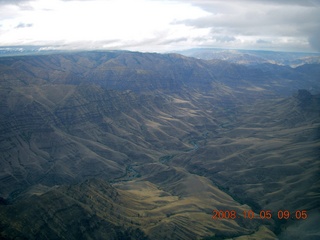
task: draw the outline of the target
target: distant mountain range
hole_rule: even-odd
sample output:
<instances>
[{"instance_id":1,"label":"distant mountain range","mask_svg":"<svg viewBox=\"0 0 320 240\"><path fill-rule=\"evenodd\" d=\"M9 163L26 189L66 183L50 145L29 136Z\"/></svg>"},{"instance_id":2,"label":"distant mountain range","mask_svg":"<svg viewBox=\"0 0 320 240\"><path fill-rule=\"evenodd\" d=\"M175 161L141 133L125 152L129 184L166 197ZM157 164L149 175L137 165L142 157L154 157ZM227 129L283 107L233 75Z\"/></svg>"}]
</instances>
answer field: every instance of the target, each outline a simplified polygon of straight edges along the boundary
<instances>
[{"instance_id":1,"label":"distant mountain range","mask_svg":"<svg viewBox=\"0 0 320 240\"><path fill-rule=\"evenodd\" d=\"M29 45L31 46L25 45L27 46L1 46L0 49L0 56L15 56L28 55L43 54L47 54L63 52L71 52L60 47L50 46L37 46Z\"/></svg>"},{"instance_id":2,"label":"distant mountain range","mask_svg":"<svg viewBox=\"0 0 320 240\"><path fill-rule=\"evenodd\" d=\"M66 83L70 84L91 83L97 84L109 89L142 91L159 89L171 91L180 90L182 86L195 87L204 90L208 90L216 84L223 84L234 87L253 84L267 90L274 92L282 92L291 94L300 88L307 88L312 92L318 92L320 83L314 79L319 79L319 64L307 64L296 68L263 62L255 65L236 64L223 60L204 60L191 58L176 54L136 53L124 51L111 51L109 52L56 53L47 55L29 55L17 57L4 57L0 59L3 72L10 71L15 75L23 75L24 77L31 78L34 83L45 80L54 83ZM6 84L12 84L10 80ZM17 80L21 82L18 76Z\"/></svg>"},{"instance_id":3,"label":"distant mountain range","mask_svg":"<svg viewBox=\"0 0 320 240\"><path fill-rule=\"evenodd\" d=\"M282 52L278 52L255 50L227 50L223 49L201 48L199 49L192 49L178 52L184 55L201 59L211 60L214 59L223 60L234 63L248 65L255 65L267 63L290 66L295 67L300 66L306 64L320 64L320 53L308 53Z\"/></svg>"},{"instance_id":4,"label":"distant mountain range","mask_svg":"<svg viewBox=\"0 0 320 240\"><path fill-rule=\"evenodd\" d=\"M320 94L320 66L315 55L292 54L290 58L277 53L260 53L241 51L228 51L217 53L190 51L187 56L175 53L169 54L146 53L123 51L45 52L34 54L26 53L17 56L4 52L0 61L0 239L231 239L291 239L296 238L315 239L320 237L319 218ZM291 216L287 219L279 219L278 211L290 210ZM297 219L296 211L307 211L308 219ZM272 211L272 219L262 219L266 210ZM214 210L222 211L220 217L213 219ZM256 216L252 219L247 216L249 211Z\"/></svg>"},{"instance_id":5,"label":"distant mountain range","mask_svg":"<svg viewBox=\"0 0 320 240\"><path fill-rule=\"evenodd\" d=\"M206 48L195 48L186 50L173 52L180 54L190 57L194 57L199 59L212 60L222 60L234 63L248 65L254 65L266 63L291 66L292 67L297 67L306 64L320 64L320 53L289 52L270 51L254 50L228 49ZM43 54L61 53L70 52L71 53L76 51L69 50L69 51L60 46L9 46L5 47L0 47L0 56L11 56Z\"/></svg>"}]
</instances>

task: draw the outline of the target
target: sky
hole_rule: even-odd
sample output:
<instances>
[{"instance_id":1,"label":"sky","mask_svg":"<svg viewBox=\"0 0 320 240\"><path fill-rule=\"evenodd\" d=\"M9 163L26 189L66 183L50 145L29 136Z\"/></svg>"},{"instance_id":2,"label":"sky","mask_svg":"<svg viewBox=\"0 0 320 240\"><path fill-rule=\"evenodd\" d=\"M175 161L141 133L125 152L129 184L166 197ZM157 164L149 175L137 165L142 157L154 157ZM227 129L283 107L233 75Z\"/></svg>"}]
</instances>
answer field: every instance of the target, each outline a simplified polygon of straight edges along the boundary
<instances>
[{"instance_id":1,"label":"sky","mask_svg":"<svg viewBox=\"0 0 320 240\"><path fill-rule=\"evenodd\" d=\"M194 48L212 48L245 49L305 52L320 52L320 0L0 0L0 47L34 45L49 49L118 49L148 52L164 52Z\"/></svg>"}]
</instances>

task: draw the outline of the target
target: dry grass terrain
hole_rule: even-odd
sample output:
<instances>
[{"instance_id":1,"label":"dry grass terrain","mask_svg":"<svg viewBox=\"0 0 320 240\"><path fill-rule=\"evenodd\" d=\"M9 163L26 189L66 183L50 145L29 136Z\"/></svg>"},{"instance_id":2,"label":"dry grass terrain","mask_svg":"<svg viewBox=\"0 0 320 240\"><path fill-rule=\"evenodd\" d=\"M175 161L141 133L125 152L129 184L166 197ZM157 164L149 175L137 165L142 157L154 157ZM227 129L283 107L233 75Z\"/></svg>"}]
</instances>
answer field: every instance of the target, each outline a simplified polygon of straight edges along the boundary
<instances>
[{"instance_id":1,"label":"dry grass terrain","mask_svg":"<svg viewBox=\"0 0 320 240\"><path fill-rule=\"evenodd\" d=\"M300 88L320 88L317 78L309 72L282 66L267 66L265 70L219 61L205 61L174 54L165 55L122 52L88 52L37 56L27 56L0 58L0 238L7 239L237 239L289 239L297 234L302 238L316 239L320 234L317 226L319 215L320 97ZM278 210L289 210L293 217L296 210L305 210L309 214L306 220L292 218L280 220L277 216ZM237 211L236 219L212 219L214 210ZM263 210L271 210L273 219L260 219L259 214ZM255 212L254 219L245 218L243 212Z\"/></svg>"}]
</instances>

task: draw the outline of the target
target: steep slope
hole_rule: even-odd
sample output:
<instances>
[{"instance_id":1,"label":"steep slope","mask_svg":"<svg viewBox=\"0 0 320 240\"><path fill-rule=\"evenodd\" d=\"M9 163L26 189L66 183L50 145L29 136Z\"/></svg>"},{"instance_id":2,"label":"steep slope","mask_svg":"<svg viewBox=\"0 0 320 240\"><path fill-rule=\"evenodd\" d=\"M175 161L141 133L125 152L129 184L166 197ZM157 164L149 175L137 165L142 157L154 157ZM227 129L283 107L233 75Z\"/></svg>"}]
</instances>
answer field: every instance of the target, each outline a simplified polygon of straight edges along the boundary
<instances>
[{"instance_id":1,"label":"steep slope","mask_svg":"<svg viewBox=\"0 0 320 240\"><path fill-rule=\"evenodd\" d=\"M319 95L306 99L302 96L304 91L300 91L297 95L287 100L275 100L259 102L249 107L238 108L236 118L223 124L211 138L200 139L198 146L205 145L197 149L195 156L186 154L171 160L172 164L176 165L187 164L187 170L206 175L221 186L229 189L230 193L239 191L248 194L250 199L250 191L256 198L259 191L254 188L261 189L261 207L266 208L279 209L283 207L288 207L292 204L295 209L299 204L294 202L302 200L313 207L317 207L317 199L314 195L310 195L310 200L302 191L317 193L319 185L319 177L318 172L319 164L316 160L319 155ZM278 192L278 188L283 190L287 188L295 189L295 195L288 194L289 189L283 192ZM282 201L284 197L290 198L290 203ZM273 191L284 196L276 197ZM275 198L279 200L279 205L276 204ZM303 179L309 179L304 183ZM245 198L245 194L239 194ZM201 156L200 161L197 156ZM288 178L284 183L285 178Z\"/></svg>"},{"instance_id":2,"label":"steep slope","mask_svg":"<svg viewBox=\"0 0 320 240\"><path fill-rule=\"evenodd\" d=\"M319 95L312 95L308 90L299 90L319 87L318 79L314 77L317 68L313 66L314 72L302 67L295 69L270 65L255 68L242 66L221 61L205 61L174 54L163 55L159 54L123 52L92 52L12 57L0 58L0 151L0 236L9 239L20 237L32 239L44 238L123 239L199 239L212 236L221 238L276 239L275 233L290 236L291 226L313 227L317 217L304 220L279 221L277 211L283 209L291 211L306 210L310 216L317 216L319 197L319 150L320 108ZM223 217L212 220L213 210L236 211L237 215L234 219ZM261 210L272 209L273 219L262 219L258 217ZM257 217L250 219L245 216L252 209ZM288 95L295 91L294 95L285 99L282 94ZM33 222L26 227L24 222ZM286 232L281 226L288 227ZM315 237L320 233L315 230Z\"/></svg>"},{"instance_id":3,"label":"steep slope","mask_svg":"<svg viewBox=\"0 0 320 240\"><path fill-rule=\"evenodd\" d=\"M149 181L138 181L118 183L113 187L104 181L95 179L88 180L80 184L50 188L45 188L41 186L35 186L26 192L12 205L0 206L2 231L0 236L11 239L19 236L23 236L29 239L113 239L148 239L147 235L152 239L196 239L202 236L210 235L214 229L215 235L223 235L236 236L253 233L261 221L255 220L246 223L243 218L234 220L212 220L211 215L213 203L217 207L231 207L239 211L248 210L248 206L240 205L226 194L211 185L203 178L195 176L190 176L188 181L198 186L202 198L195 198L194 194L178 195L160 189ZM195 227L189 228L190 222Z\"/></svg>"},{"instance_id":4,"label":"steep slope","mask_svg":"<svg viewBox=\"0 0 320 240\"><path fill-rule=\"evenodd\" d=\"M169 163L173 166L183 166L190 172L207 177L240 202L247 203L258 213L263 210L271 209L274 221L279 222L278 210L288 210L292 214L287 224L314 226L319 219L318 215L320 182L319 169L320 144L319 137L320 123L319 119L320 107L320 95L312 96L306 91L299 91L298 95L286 100L275 100L259 102L252 106L239 109L236 116L237 120L227 122L217 130L215 135L199 141L198 145L204 147L199 147L193 155L183 154L172 159ZM303 221L295 219L296 211L305 210L312 216ZM315 236L319 236L319 231L315 231Z\"/></svg>"},{"instance_id":5,"label":"steep slope","mask_svg":"<svg viewBox=\"0 0 320 240\"><path fill-rule=\"evenodd\" d=\"M2 219L8 219L1 222L2 231L1 234L3 238L13 239L19 236L29 239L129 239L147 239L143 232L136 228L131 228L126 221L121 220L121 213L115 202L119 202L118 192L111 186L105 182L96 180L91 180L80 184L67 187L63 186L56 188L42 190L40 187L33 187L31 196L27 196L13 206L0 207L2 210ZM126 223L125 227L119 226L118 222Z\"/></svg>"}]
</instances>

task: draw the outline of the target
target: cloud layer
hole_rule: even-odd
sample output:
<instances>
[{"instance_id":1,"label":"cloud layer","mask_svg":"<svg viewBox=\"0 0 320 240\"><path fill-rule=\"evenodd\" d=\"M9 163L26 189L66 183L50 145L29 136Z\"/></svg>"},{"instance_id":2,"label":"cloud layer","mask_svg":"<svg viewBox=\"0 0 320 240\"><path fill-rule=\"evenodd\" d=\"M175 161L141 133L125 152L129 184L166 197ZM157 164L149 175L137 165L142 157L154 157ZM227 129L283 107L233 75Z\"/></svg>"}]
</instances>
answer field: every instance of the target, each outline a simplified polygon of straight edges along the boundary
<instances>
[{"instance_id":1,"label":"cloud layer","mask_svg":"<svg viewBox=\"0 0 320 240\"><path fill-rule=\"evenodd\" d=\"M65 48L87 48L124 49L144 51L168 51L178 49L197 47L209 47L259 49L294 51L320 51L320 26L320 0L295 0L287 1L265 0L230 0L226 1L218 0L177 0L173 1L147 0L53 0L49 1L41 0L16 0L12 1L0 0L0 46L19 45L47 45Z\"/></svg>"}]
</instances>

